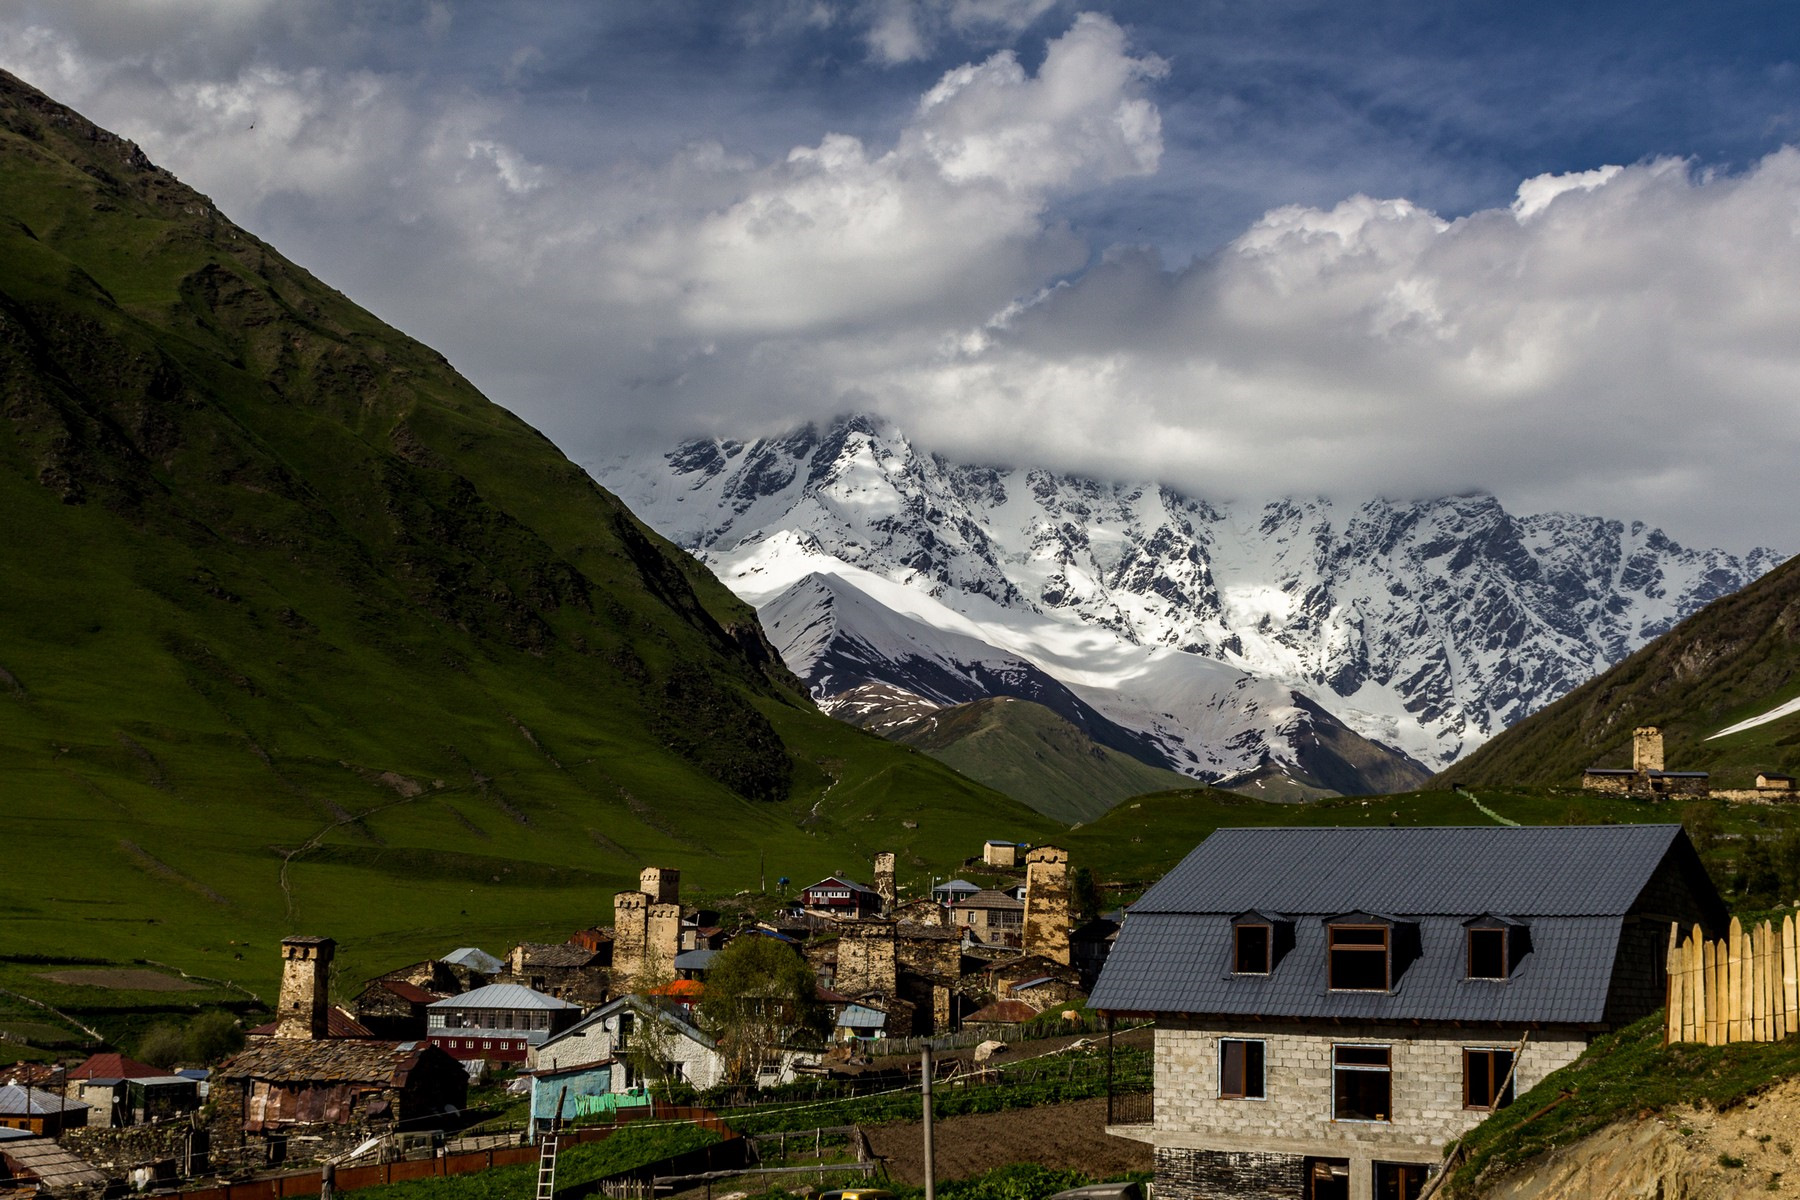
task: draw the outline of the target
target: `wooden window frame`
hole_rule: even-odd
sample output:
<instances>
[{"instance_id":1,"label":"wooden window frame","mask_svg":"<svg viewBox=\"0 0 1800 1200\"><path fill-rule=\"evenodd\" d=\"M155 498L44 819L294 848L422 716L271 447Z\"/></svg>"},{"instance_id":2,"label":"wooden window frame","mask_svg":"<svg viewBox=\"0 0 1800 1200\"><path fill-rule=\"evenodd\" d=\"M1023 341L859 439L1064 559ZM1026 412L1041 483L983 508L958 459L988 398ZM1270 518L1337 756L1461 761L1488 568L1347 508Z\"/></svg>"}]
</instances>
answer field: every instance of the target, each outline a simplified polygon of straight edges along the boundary
<instances>
[{"instance_id":1,"label":"wooden window frame","mask_svg":"<svg viewBox=\"0 0 1800 1200\"><path fill-rule=\"evenodd\" d=\"M1266 1043L1263 1039L1232 1038L1219 1038L1219 1095L1221 1099L1238 1100L1266 1100L1267 1086L1267 1066ZM1241 1070L1236 1091L1231 1090L1232 1081L1227 1072L1227 1045L1237 1045L1245 1047L1242 1057ZM1256 1092L1249 1091L1251 1046L1256 1047Z\"/></svg>"},{"instance_id":2,"label":"wooden window frame","mask_svg":"<svg viewBox=\"0 0 1800 1200\"><path fill-rule=\"evenodd\" d=\"M1232 971L1233 975L1256 976L1267 976L1272 972L1274 953L1274 929L1272 924L1265 922L1244 922L1233 925L1233 948ZM1243 967L1244 934L1249 931L1259 932L1263 940L1262 970L1248 970Z\"/></svg>"},{"instance_id":3,"label":"wooden window frame","mask_svg":"<svg viewBox=\"0 0 1800 1200\"><path fill-rule=\"evenodd\" d=\"M1392 964L1393 932L1390 926L1383 924L1355 923L1335 923L1327 926L1327 991L1376 993L1392 991ZM1378 987L1351 987L1339 985L1335 968L1338 954L1381 954L1383 983ZM1350 942L1340 945L1337 938L1340 931L1372 931L1381 933L1380 944Z\"/></svg>"},{"instance_id":4,"label":"wooden window frame","mask_svg":"<svg viewBox=\"0 0 1800 1200\"><path fill-rule=\"evenodd\" d=\"M1494 1112L1509 1105L1516 1096L1516 1072L1514 1066L1516 1051L1513 1047L1465 1047L1462 1052L1463 1062L1463 1106L1466 1111ZM1504 1087L1485 1104L1476 1104L1472 1089L1473 1080L1471 1064L1477 1057L1487 1059L1490 1084L1496 1086L1504 1079ZM1501 1069L1500 1056L1505 1056L1504 1070Z\"/></svg>"}]
</instances>

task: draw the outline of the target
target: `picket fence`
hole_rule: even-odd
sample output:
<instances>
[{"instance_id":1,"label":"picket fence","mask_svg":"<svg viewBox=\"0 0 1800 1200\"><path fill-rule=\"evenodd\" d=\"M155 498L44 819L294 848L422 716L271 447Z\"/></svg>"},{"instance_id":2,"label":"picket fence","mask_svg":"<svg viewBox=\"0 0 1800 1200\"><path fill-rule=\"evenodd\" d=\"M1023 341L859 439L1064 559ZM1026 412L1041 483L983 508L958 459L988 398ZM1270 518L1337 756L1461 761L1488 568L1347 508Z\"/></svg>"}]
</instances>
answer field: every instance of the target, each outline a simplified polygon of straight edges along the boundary
<instances>
[{"instance_id":1,"label":"picket fence","mask_svg":"<svg viewBox=\"0 0 1800 1200\"><path fill-rule=\"evenodd\" d=\"M1794 916L1790 914L1778 926L1767 920L1746 930L1734 916L1726 939L1708 942L1698 924L1684 940L1679 924L1671 926L1667 965L1667 1004L1665 1012L1665 1041L1720 1045L1735 1042L1773 1042L1800 1031L1800 949Z\"/></svg>"}]
</instances>

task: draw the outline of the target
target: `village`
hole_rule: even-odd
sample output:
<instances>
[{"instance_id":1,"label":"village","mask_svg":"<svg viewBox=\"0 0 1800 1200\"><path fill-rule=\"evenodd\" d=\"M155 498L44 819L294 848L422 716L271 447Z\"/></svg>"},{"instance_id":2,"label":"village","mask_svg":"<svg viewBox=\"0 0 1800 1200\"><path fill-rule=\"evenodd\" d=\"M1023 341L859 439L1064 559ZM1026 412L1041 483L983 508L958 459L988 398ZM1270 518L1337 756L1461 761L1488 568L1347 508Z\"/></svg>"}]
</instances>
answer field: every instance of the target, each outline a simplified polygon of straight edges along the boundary
<instances>
[{"instance_id":1,"label":"village","mask_svg":"<svg viewBox=\"0 0 1800 1200\"><path fill-rule=\"evenodd\" d=\"M761 920L726 929L717 911L682 903L680 870L645 866L637 888L612 897L613 922L577 931L562 943L522 942L497 955L471 945L385 971L334 1003L336 944L329 936L289 936L280 942L282 976L274 1020L246 1032L244 1048L219 1065L161 1069L108 1050L71 1064L17 1064L0 1090L0 1159L16 1186L41 1195L81 1195L294 1167L385 1158L423 1143L439 1152L464 1123L471 1089L499 1080L527 1100L524 1139L567 1122L649 1115L731 1084L751 1093L809 1080L856 1080L874 1047L921 1044L948 1034L1002 1053L1009 1033L1034 1023L1056 1033L1060 1014L1075 1022L1120 927L1120 913L1077 921L1066 851L991 839L969 861L994 887L951 878L912 900L898 895L893 853L875 855L870 884L834 875L797 890L794 903ZM710 976L736 958L751 972L754 1014L747 1029L725 1028L702 1012ZM774 992L782 975L804 981L800 991Z\"/></svg>"},{"instance_id":2,"label":"village","mask_svg":"<svg viewBox=\"0 0 1800 1200\"><path fill-rule=\"evenodd\" d=\"M108 1051L77 1063L21 1071L0 1093L0 1153L18 1195L86 1197L153 1188L192 1200L251 1200L537 1162L544 1196L588 1194L555 1190L556 1146L670 1122L727 1139L641 1168L633 1196L693 1181L825 1170L824 1132L844 1142L834 1169L864 1179L933 1168L893 1164L861 1124L810 1130L818 1166L772 1165L756 1148L789 1128L767 1104L924 1090L997 1087L1038 1038L1091 1085L1086 1130L1050 1124L1048 1108L1013 1121L1119 1148L1164 1200L1255 1194L1335 1200L1426 1196L1460 1137L1612 1032L1663 1009L1665 1042L1773 1042L1800 1030L1800 949L1793 920L1745 931L1730 914L1680 825L1220 829L1124 912L1077 921L1066 851L992 840L971 860L1012 888L949 880L910 900L897 895L893 854L875 856L871 886L839 874L814 882L774 916L727 931L714 911L682 903L678 870L653 866L613 901L613 919L558 944L520 943L500 956L469 946L381 973L340 1004L331 1000L335 944L328 936L285 937L276 1019L248 1032L243 1049L212 1069L163 1070ZM472 1091L496 1086L522 1102L517 1129L468 1137ZM1115 1061L1115 1029L1135 1027L1135 1075Z\"/></svg>"}]
</instances>

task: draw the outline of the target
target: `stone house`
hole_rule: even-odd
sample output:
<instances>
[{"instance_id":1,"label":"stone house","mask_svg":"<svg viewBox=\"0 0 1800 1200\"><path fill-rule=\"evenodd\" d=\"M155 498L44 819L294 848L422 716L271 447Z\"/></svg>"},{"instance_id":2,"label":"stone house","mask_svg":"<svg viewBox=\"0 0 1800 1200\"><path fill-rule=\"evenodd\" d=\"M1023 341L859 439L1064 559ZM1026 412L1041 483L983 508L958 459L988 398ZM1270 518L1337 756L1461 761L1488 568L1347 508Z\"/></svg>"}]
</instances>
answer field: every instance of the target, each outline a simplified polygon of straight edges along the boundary
<instances>
[{"instance_id":1,"label":"stone house","mask_svg":"<svg viewBox=\"0 0 1800 1200\"><path fill-rule=\"evenodd\" d=\"M405 980L382 977L372 981L351 1002L356 1021L374 1036L407 1040L424 1038L427 1033L428 1009L430 1005L446 998L446 994L435 993Z\"/></svg>"},{"instance_id":2,"label":"stone house","mask_svg":"<svg viewBox=\"0 0 1800 1200\"><path fill-rule=\"evenodd\" d=\"M986 866L1004 869L1011 869L1019 866L1024 852L1029 848L1027 844L1003 840L990 839L984 843L981 860Z\"/></svg>"},{"instance_id":3,"label":"stone house","mask_svg":"<svg viewBox=\"0 0 1800 1200\"><path fill-rule=\"evenodd\" d=\"M1306 829L1221 829L1133 905L1090 1001L1111 1014L1144 1014L1155 1018L1154 1118L1150 1124L1114 1126L1108 1131L1153 1145L1158 1200L1230 1194L1322 1200L1417 1197L1450 1141L1581 1053L1592 1038L1659 1008L1670 921L1721 930L1726 911L1681 826Z\"/></svg>"},{"instance_id":4,"label":"stone house","mask_svg":"<svg viewBox=\"0 0 1800 1200\"><path fill-rule=\"evenodd\" d=\"M1025 906L1023 902L1002 891L984 889L957 902L951 910L951 922L960 930L965 931L971 940L984 946L1017 948L1021 945Z\"/></svg>"},{"instance_id":5,"label":"stone house","mask_svg":"<svg viewBox=\"0 0 1800 1200\"><path fill-rule=\"evenodd\" d=\"M609 956L571 942L552 944L526 942L513 947L506 959L506 969L494 978L494 983L515 984L583 1006L597 1005L609 998Z\"/></svg>"},{"instance_id":6,"label":"stone house","mask_svg":"<svg viewBox=\"0 0 1800 1200\"><path fill-rule=\"evenodd\" d=\"M441 1050L420 1041L392 1041L332 1035L334 1014L327 992L335 944L330 938L290 937L282 942L283 970L275 1021L264 1035L249 1038L244 1049L212 1073L208 1101L213 1142L221 1148L241 1147L255 1137L275 1162L285 1155L287 1138L297 1135L311 1139L308 1144L323 1153L346 1147L337 1143L396 1128L422 1128L444 1122L466 1103L467 1076L460 1063Z\"/></svg>"}]
</instances>

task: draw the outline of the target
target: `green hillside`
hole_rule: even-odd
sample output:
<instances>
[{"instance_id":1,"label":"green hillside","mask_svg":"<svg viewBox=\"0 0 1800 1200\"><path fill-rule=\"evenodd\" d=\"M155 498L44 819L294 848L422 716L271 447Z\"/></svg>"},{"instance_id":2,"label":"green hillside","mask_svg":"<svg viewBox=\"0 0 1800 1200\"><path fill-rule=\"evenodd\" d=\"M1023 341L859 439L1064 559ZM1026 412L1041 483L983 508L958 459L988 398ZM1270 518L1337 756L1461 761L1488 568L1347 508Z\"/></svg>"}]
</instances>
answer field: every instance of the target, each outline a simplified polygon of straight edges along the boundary
<instances>
[{"instance_id":1,"label":"green hillside","mask_svg":"<svg viewBox=\"0 0 1800 1200\"><path fill-rule=\"evenodd\" d=\"M1663 729L1668 769L1711 771L1715 788L1748 788L1759 770L1800 775L1800 713L1714 740L1712 735L1800 696L1800 560L1795 558L1738 592L1717 600L1623 662L1506 731L1438 777L1433 783L1573 785L1589 765L1630 766L1632 729L1651 724Z\"/></svg>"},{"instance_id":2,"label":"green hillside","mask_svg":"<svg viewBox=\"0 0 1800 1200\"><path fill-rule=\"evenodd\" d=\"M481 396L441 355L390 328L279 255L127 144L0 72L0 503L9 536L0 564L0 764L9 853L0 880L0 953L163 959L203 975L266 986L276 972L273 940L289 930L333 935L343 943L346 976L460 944L504 945L609 919L609 895L648 861L682 867L689 892L726 893L783 875L799 880L863 864L876 848L899 851L902 874L961 859L995 822L1042 841L1054 823L930 759L818 715L770 651L750 610L626 511L534 430Z\"/></svg>"},{"instance_id":3,"label":"green hillside","mask_svg":"<svg viewBox=\"0 0 1800 1200\"><path fill-rule=\"evenodd\" d=\"M1095 743L1071 723L1041 704L1007 697L997 697L944 708L884 732L889 739L920 749L964 774L1010 796L1053 819L1071 824L1097 817L1128 796L1192 785L1189 780L1174 771L1153 767Z\"/></svg>"}]
</instances>

